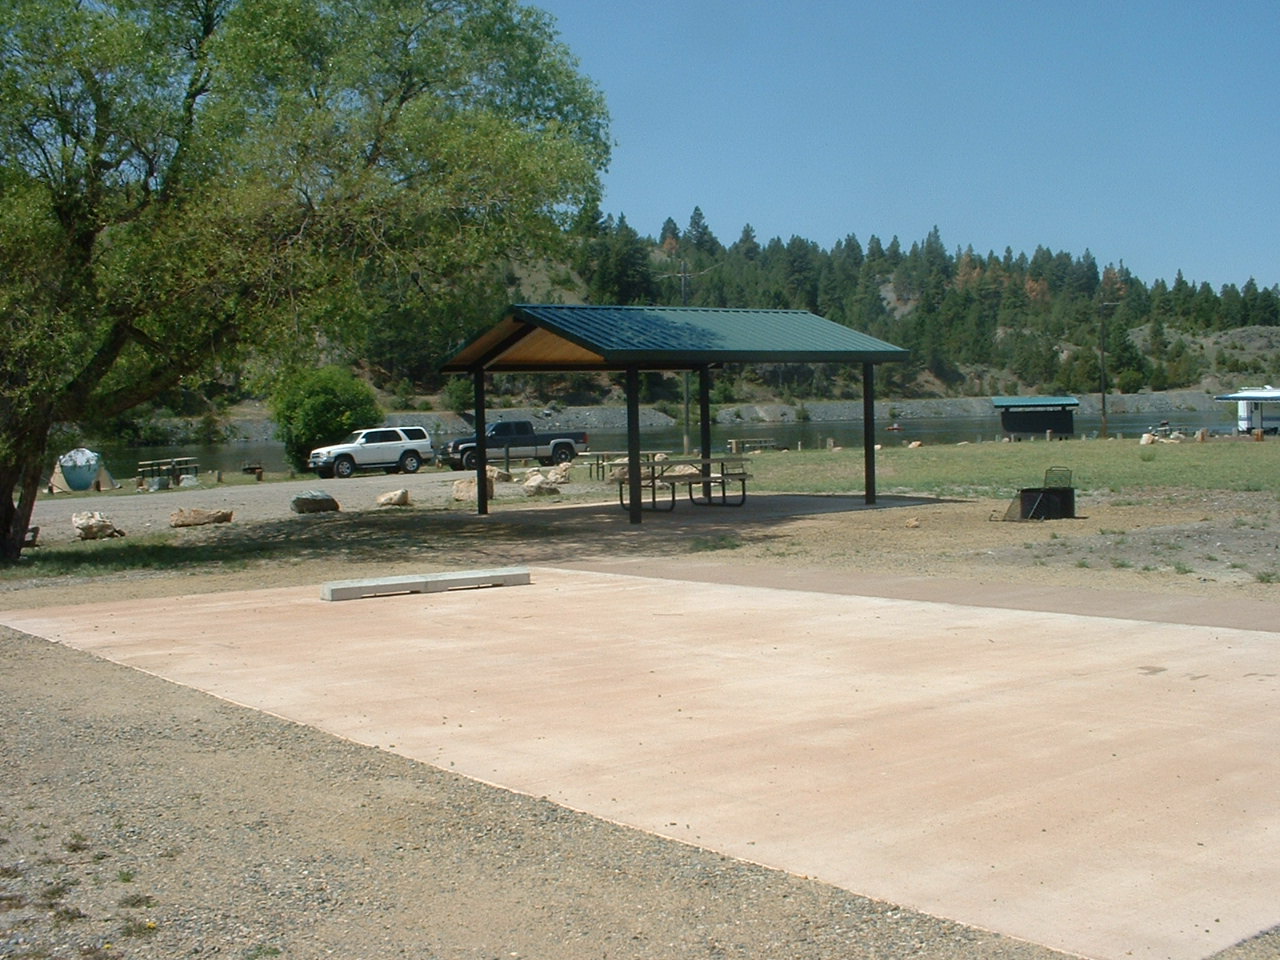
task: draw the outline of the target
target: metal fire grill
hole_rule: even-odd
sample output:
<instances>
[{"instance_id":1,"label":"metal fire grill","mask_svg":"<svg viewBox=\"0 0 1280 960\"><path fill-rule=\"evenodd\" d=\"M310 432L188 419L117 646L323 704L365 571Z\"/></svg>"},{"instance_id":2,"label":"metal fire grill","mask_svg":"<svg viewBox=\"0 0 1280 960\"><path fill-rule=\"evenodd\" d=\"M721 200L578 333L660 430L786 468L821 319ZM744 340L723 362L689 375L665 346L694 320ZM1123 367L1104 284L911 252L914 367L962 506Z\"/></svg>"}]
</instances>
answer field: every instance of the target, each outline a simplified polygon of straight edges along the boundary
<instances>
[{"instance_id":1,"label":"metal fire grill","mask_svg":"<svg viewBox=\"0 0 1280 960\"><path fill-rule=\"evenodd\" d=\"M1005 521L1018 521L1075 518L1075 491L1072 485L1072 471L1064 467L1050 467L1045 473L1042 487L1021 489L1017 497L1013 500L1001 519Z\"/></svg>"}]
</instances>

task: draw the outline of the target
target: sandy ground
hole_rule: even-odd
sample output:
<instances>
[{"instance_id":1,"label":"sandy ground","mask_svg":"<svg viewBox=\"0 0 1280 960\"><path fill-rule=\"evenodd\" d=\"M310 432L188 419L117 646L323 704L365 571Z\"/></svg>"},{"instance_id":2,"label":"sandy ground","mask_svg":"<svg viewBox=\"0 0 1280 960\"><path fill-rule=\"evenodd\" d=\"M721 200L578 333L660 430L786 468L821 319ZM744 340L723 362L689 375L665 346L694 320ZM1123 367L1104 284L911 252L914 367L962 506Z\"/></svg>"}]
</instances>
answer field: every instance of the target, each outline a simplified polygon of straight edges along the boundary
<instances>
[{"instance_id":1,"label":"sandy ground","mask_svg":"<svg viewBox=\"0 0 1280 960\"><path fill-rule=\"evenodd\" d=\"M225 944L235 956L858 957L1050 958L1052 951L607 823L234 707L185 689L11 633L3 637L5 783L0 805L0 909L0 956L177 956ZM681 508L633 527L602 484L575 503L528 503L506 487L487 518L445 506L453 474L423 475L251 486L41 502L37 514L44 542L70 537L69 513L89 505L109 513L139 546L180 506L235 510L233 524L177 530L179 541L199 551L160 552L160 569L83 577L0 580L0 609L313 584L358 576L528 563L707 581L817 589L836 583L849 593L997 606L1049 608L1274 631L1279 505L1265 493L1082 500L1079 519L1038 523L997 523L1008 503L883 497L874 510L851 498L752 496L741 511ZM342 512L300 516L287 509L293 492L318 486L336 493ZM1280 956L1274 931L1221 954L1236 960ZM415 507L377 509L375 495L400 486L410 489Z\"/></svg>"},{"instance_id":2,"label":"sandy ground","mask_svg":"<svg viewBox=\"0 0 1280 960\"><path fill-rule=\"evenodd\" d=\"M529 501L515 484L500 484L489 516L480 517L450 498L455 473L426 471L413 476L365 476L344 480L225 485L193 490L40 500L33 518L45 543L75 540L69 517L76 510L97 509L110 516L134 544L167 527L173 510L196 507L235 511L232 524L176 530L179 545L204 545L203 551L174 551L152 572L39 581L16 577L0 580L0 592L22 590L23 604L109 596L306 583L363 575L361 571L395 573L469 566L672 557L796 572L806 569L996 583L1038 584L1173 596L1270 601L1280 589L1280 504L1271 493L1223 491L1080 497L1076 519L1039 522L1002 522L1008 500L943 501L881 496L876 509L866 509L859 497L789 497L752 495L742 510L679 509L669 514L650 514L636 527L617 506L613 485L579 480L564 488L574 502ZM289 512L291 497L309 488L332 492L342 511L302 516ZM408 508L377 508L378 493L407 488L414 504Z\"/></svg>"}]
</instances>

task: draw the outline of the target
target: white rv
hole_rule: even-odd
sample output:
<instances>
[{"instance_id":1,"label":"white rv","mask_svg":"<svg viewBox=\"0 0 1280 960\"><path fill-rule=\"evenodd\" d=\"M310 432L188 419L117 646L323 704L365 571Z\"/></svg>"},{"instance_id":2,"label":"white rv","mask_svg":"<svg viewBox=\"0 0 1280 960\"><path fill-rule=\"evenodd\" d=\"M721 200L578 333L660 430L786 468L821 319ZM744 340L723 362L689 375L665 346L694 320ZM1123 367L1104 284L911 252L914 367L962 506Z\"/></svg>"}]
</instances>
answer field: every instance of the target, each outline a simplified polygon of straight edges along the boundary
<instances>
[{"instance_id":1,"label":"white rv","mask_svg":"<svg viewBox=\"0 0 1280 960\"><path fill-rule=\"evenodd\" d=\"M1273 434L1280 430L1280 389L1269 386L1258 388L1246 388L1234 393L1217 396L1215 400L1237 403L1237 432L1242 434L1251 433L1259 429Z\"/></svg>"}]
</instances>

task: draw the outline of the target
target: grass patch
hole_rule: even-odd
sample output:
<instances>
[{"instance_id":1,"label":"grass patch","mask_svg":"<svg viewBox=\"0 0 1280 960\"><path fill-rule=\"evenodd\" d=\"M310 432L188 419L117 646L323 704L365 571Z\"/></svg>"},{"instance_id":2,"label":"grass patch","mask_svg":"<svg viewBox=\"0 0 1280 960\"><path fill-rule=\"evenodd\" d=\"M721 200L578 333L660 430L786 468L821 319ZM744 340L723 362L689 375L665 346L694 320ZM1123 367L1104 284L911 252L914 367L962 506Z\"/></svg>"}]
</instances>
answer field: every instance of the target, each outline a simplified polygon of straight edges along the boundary
<instances>
[{"instance_id":1,"label":"grass patch","mask_svg":"<svg viewBox=\"0 0 1280 960\"><path fill-rule=\"evenodd\" d=\"M158 928L154 921L144 921L131 918L125 922L120 931L120 935L125 938L145 938L154 935Z\"/></svg>"},{"instance_id":2,"label":"grass patch","mask_svg":"<svg viewBox=\"0 0 1280 960\"><path fill-rule=\"evenodd\" d=\"M733 534L722 534L717 536L701 537L694 537L690 544L690 552L701 552L738 549L744 545L741 538Z\"/></svg>"},{"instance_id":3,"label":"grass patch","mask_svg":"<svg viewBox=\"0 0 1280 960\"><path fill-rule=\"evenodd\" d=\"M886 447L877 453L877 474L881 491L952 497L1011 497L1021 488L1041 486L1046 469L1063 465L1072 471L1073 484L1080 494L1103 491L1130 496L1153 488L1280 491L1280 444L1259 444L1223 440L1207 443L1187 443L1165 446L1155 460L1142 460L1136 441L1079 441L1052 443L939 445L918 448ZM764 452L751 456L756 488L778 492L845 493L862 490L862 449L850 448L839 451Z\"/></svg>"}]
</instances>

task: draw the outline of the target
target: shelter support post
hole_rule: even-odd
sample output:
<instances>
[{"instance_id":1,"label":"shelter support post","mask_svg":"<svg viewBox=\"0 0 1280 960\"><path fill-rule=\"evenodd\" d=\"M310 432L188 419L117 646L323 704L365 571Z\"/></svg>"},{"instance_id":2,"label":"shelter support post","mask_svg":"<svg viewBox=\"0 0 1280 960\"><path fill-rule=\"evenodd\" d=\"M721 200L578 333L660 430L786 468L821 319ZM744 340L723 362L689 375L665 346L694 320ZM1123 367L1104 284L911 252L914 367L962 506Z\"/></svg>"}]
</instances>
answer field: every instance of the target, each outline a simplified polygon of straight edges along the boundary
<instances>
[{"instance_id":1,"label":"shelter support post","mask_svg":"<svg viewBox=\"0 0 1280 960\"><path fill-rule=\"evenodd\" d=\"M874 381L874 364L867 362L863 364L864 470L864 502L868 505L876 504L875 440L874 399L875 386Z\"/></svg>"},{"instance_id":2,"label":"shelter support post","mask_svg":"<svg viewBox=\"0 0 1280 960\"><path fill-rule=\"evenodd\" d=\"M702 468L703 476L710 476L711 468L709 461L712 455L711 446L711 426L710 403L711 373L708 364L698 367L699 379L700 450L700 456L704 461ZM711 488L710 484L703 484L703 498L710 502L711 494Z\"/></svg>"},{"instance_id":3,"label":"shelter support post","mask_svg":"<svg viewBox=\"0 0 1280 960\"><path fill-rule=\"evenodd\" d=\"M710 404L711 374L709 366L704 365L698 368L699 380L699 393L698 397L700 425L700 456L705 459L712 457L711 446L711 427Z\"/></svg>"},{"instance_id":4,"label":"shelter support post","mask_svg":"<svg viewBox=\"0 0 1280 960\"><path fill-rule=\"evenodd\" d=\"M486 425L485 412L487 400L485 390L485 374L483 368L478 368L473 372L474 382L474 416L477 444L476 470L477 490L477 515L488 515L487 444L485 439Z\"/></svg>"},{"instance_id":5,"label":"shelter support post","mask_svg":"<svg viewBox=\"0 0 1280 960\"><path fill-rule=\"evenodd\" d=\"M639 397L639 369L633 366L627 366L625 373L625 382L627 426L628 474L629 504L629 519L632 524L639 524L642 520L642 498L640 448Z\"/></svg>"}]
</instances>

